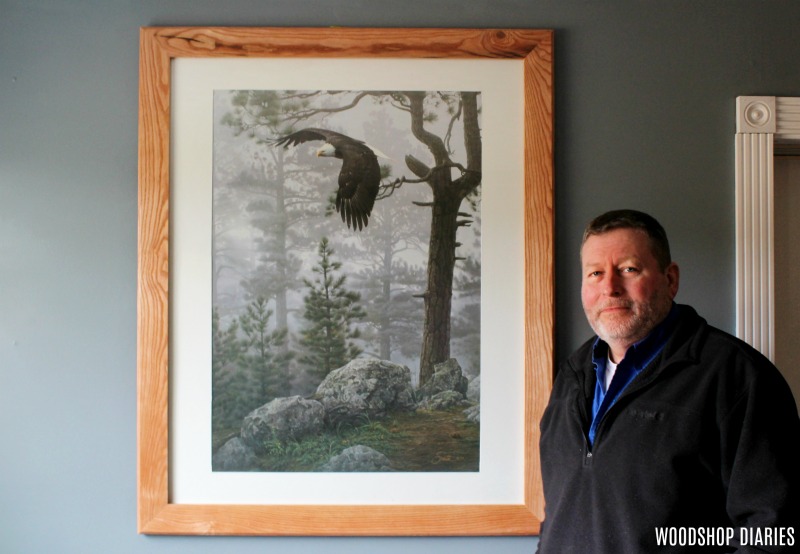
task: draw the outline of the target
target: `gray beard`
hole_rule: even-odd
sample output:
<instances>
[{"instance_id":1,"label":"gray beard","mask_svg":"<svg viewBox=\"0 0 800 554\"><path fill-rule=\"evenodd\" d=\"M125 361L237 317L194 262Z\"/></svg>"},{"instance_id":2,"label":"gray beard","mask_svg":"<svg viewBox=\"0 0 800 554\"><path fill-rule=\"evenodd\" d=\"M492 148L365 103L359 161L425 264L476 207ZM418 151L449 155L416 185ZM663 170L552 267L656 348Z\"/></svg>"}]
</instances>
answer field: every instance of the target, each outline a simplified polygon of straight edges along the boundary
<instances>
[{"instance_id":1,"label":"gray beard","mask_svg":"<svg viewBox=\"0 0 800 554\"><path fill-rule=\"evenodd\" d=\"M633 344L645 338L668 314L673 300L666 294L661 294L646 303L634 303L630 301L616 302L609 302L595 310L593 314L586 313L590 325L596 334L607 343L622 342ZM600 311L610 306L623 306L634 309L632 315L623 321L603 321Z\"/></svg>"}]
</instances>

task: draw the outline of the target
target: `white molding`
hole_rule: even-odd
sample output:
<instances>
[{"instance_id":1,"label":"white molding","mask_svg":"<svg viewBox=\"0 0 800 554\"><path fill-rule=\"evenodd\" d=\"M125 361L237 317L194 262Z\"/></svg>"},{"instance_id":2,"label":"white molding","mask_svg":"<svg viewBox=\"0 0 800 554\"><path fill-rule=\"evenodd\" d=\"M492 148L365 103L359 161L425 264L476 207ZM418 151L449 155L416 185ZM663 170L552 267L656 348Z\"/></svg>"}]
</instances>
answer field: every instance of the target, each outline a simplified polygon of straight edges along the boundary
<instances>
[{"instance_id":1,"label":"white molding","mask_svg":"<svg viewBox=\"0 0 800 554\"><path fill-rule=\"evenodd\" d=\"M735 147L736 263L736 334L774 361L774 179L774 143L800 141L800 98L760 96L745 96L736 98L737 113Z\"/></svg>"},{"instance_id":2,"label":"white molding","mask_svg":"<svg viewBox=\"0 0 800 554\"><path fill-rule=\"evenodd\" d=\"M736 104L737 108L737 134L767 133L774 134L776 130L776 98L765 96L742 96L737 98Z\"/></svg>"}]
</instances>

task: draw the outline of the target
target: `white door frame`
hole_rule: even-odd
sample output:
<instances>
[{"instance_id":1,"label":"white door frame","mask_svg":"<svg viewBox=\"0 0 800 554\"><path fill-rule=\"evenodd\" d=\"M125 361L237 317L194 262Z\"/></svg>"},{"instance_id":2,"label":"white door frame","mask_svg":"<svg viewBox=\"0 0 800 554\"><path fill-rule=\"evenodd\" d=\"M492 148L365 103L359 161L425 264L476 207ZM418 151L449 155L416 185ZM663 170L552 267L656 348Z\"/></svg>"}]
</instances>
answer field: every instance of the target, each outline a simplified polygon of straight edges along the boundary
<instances>
[{"instance_id":1,"label":"white door frame","mask_svg":"<svg viewBox=\"0 0 800 554\"><path fill-rule=\"evenodd\" d=\"M774 212L774 153L776 144L797 143L800 139L800 98L765 96L742 96L737 98L737 130L735 142L736 270L736 334L774 361Z\"/></svg>"}]
</instances>

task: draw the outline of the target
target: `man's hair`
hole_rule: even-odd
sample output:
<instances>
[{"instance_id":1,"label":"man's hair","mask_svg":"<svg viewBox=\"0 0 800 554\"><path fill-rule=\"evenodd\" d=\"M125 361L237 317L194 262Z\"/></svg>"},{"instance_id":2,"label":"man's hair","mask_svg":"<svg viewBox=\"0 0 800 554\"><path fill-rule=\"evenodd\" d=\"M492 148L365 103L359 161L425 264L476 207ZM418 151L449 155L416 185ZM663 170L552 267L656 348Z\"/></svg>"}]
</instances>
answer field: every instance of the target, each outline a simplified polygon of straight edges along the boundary
<instances>
[{"instance_id":1,"label":"man's hair","mask_svg":"<svg viewBox=\"0 0 800 554\"><path fill-rule=\"evenodd\" d=\"M670 246L665 230L657 220L648 214L639 211L627 209L610 211L598 216L588 223L583 235L582 246L589 237L606 233L618 229L632 229L642 231L649 237L653 254L663 272L671 262Z\"/></svg>"}]
</instances>

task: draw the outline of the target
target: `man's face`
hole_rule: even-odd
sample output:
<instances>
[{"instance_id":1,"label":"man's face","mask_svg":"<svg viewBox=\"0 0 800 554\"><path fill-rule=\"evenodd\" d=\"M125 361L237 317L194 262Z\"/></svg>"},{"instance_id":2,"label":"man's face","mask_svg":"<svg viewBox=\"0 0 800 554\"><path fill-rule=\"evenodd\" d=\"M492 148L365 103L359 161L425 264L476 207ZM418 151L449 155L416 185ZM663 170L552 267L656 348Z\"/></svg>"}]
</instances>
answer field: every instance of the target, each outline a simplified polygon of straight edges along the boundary
<instances>
[{"instance_id":1,"label":"man's face","mask_svg":"<svg viewBox=\"0 0 800 554\"><path fill-rule=\"evenodd\" d=\"M663 272L653 254L649 237L642 231L631 229L616 229L603 234L590 236L581 248L581 261L583 273L581 294L583 306L588 320L596 334L609 344L617 362L629 346L646 337L652 329L666 317L678 289L679 273L677 265L672 263Z\"/></svg>"}]
</instances>

